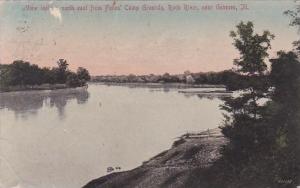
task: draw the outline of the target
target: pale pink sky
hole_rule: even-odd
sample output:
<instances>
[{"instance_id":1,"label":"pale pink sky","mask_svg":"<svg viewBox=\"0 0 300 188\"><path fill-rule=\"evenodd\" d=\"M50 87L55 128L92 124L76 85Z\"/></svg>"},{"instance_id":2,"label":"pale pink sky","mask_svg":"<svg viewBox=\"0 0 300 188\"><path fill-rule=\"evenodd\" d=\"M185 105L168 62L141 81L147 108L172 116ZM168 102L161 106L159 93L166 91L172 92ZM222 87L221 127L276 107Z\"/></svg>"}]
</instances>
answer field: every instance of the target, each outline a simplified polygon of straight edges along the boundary
<instances>
[{"instance_id":1,"label":"pale pink sky","mask_svg":"<svg viewBox=\"0 0 300 188\"><path fill-rule=\"evenodd\" d=\"M148 74L153 73L160 74L165 72L174 73L181 73L187 70L194 72L217 71L231 68L233 59L238 57L238 53L231 44L232 40L229 36L229 31L233 29L235 25L241 21L253 21L258 32L268 28L276 37L272 43L273 49L269 52L273 57L276 51L283 49L288 50L292 48L291 42L299 38L295 29L288 26L289 18L283 15L283 11L295 7L294 1L272 1L266 2L256 1L248 3L249 11L227 12L215 11L194 13L186 12L143 12L133 13L124 11L112 13L73 13L61 11L62 6L83 4L83 2L60 1L52 3L46 2L32 2L31 5L39 6L47 3L56 8L51 11L23 11L24 2L5 2L0 4L0 63L10 63L16 59L23 59L42 66L54 66L57 59L62 58L67 59L73 69L82 66L87 68L93 75L106 74ZM207 4L215 5L219 1L191 1L190 4L202 5ZM123 5L128 4L140 5L144 2L135 2L123 1L118 3ZM228 4L240 5L240 1L222 1ZM105 5L106 1L92 2L90 4ZM155 1L146 3L168 5ZM181 5L182 2L175 2Z\"/></svg>"}]
</instances>

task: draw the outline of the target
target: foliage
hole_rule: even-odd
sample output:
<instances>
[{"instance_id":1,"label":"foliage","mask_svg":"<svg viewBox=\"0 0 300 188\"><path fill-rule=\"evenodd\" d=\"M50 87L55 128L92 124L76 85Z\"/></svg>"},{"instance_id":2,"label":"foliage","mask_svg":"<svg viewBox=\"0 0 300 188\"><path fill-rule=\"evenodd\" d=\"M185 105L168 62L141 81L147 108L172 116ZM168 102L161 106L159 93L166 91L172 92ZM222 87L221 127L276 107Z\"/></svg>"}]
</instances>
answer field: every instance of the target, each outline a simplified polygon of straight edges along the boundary
<instances>
[{"instance_id":1,"label":"foliage","mask_svg":"<svg viewBox=\"0 0 300 188\"><path fill-rule=\"evenodd\" d=\"M92 78L91 77L89 74L88 70L82 67L79 67L77 70L78 79L81 80L88 81Z\"/></svg>"},{"instance_id":2,"label":"foliage","mask_svg":"<svg viewBox=\"0 0 300 188\"><path fill-rule=\"evenodd\" d=\"M11 86L22 86L20 87L26 86L46 84L66 84L72 87L82 86L86 84L86 82L90 80L90 76L88 71L83 67L78 68L77 73L72 72L68 70L68 64L66 60L60 59L57 63L58 67L49 68L45 67L41 68L37 65L21 60L15 60L12 64L4 65L0 65L0 77L1 75L0 84L0 89L6 90L4 89Z\"/></svg>"},{"instance_id":3,"label":"foliage","mask_svg":"<svg viewBox=\"0 0 300 188\"><path fill-rule=\"evenodd\" d=\"M10 85L27 85L40 84L42 81L43 72L42 71L37 65L32 65L28 62L25 62L21 60L16 60L18 61L14 61L11 65L5 65L1 66L6 68L2 70L7 72L4 76L3 74L3 79L6 80L5 84Z\"/></svg>"},{"instance_id":4,"label":"foliage","mask_svg":"<svg viewBox=\"0 0 300 188\"><path fill-rule=\"evenodd\" d=\"M264 31L262 35L254 34L253 25L251 22L245 23L241 22L237 27L237 32L232 31L231 34L234 40L234 46L239 50L241 58L235 60L233 63L237 65L237 73L239 73L244 83L238 86L234 89L243 91L239 97L226 99L225 104L222 108L232 115L227 121L222 129L224 135L230 139L233 143L234 147L239 145L243 148L243 141L250 142L244 144L248 145L255 141L257 138L247 135L241 135L240 139L234 138L236 134L244 131L238 129L245 129L245 132L249 131L249 127L260 120L261 116L260 110L262 107L257 103L261 99L267 97L268 87L268 80L265 75L266 65L264 60L268 55L267 51L270 47L270 40L275 37L267 31ZM238 140L239 144L234 144L234 140Z\"/></svg>"},{"instance_id":5,"label":"foliage","mask_svg":"<svg viewBox=\"0 0 300 188\"><path fill-rule=\"evenodd\" d=\"M298 27L298 31L300 31L300 5L298 6L297 6L295 10L288 10L284 12L287 15L291 17L291 20L290 25L293 26ZM299 54L300 52L300 40L296 40L298 41L294 41L294 43L293 43L295 47L296 51L298 51Z\"/></svg>"},{"instance_id":6,"label":"foliage","mask_svg":"<svg viewBox=\"0 0 300 188\"><path fill-rule=\"evenodd\" d=\"M237 66L236 71L240 79L240 83L235 85L233 88L240 91L239 97L232 97L224 99L224 105L220 107L226 111L224 123L221 129L225 137L229 139L229 143L223 147L220 162L224 172L222 182L226 182L227 187L257 187L267 185L271 181L272 177L266 176L264 169L270 169L265 160L267 156L268 148L272 142L267 121L265 118L266 112L266 105L261 104L260 100L267 100L269 96L269 91L270 85L269 78L267 74L267 67L265 60L268 56L267 50L271 48L270 42L275 37L268 31L264 31L261 35L254 32L253 24L250 22L245 23L241 22L237 27L237 31L232 31L230 35L234 40L233 45L240 51L240 58L234 60L234 65Z\"/></svg>"},{"instance_id":7,"label":"foliage","mask_svg":"<svg viewBox=\"0 0 300 188\"><path fill-rule=\"evenodd\" d=\"M253 28L253 23L249 22L245 23L241 22L241 23L237 25L237 32L231 30L230 35L234 40L234 45L239 51L241 55L239 59L234 59L234 64L238 66L238 72L240 72L249 75L262 74L267 69L267 65L265 64L264 60L268 55L267 50L271 48L270 43L271 40L274 39L274 35L269 32L270 31L265 30L262 35L255 34Z\"/></svg>"},{"instance_id":8,"label":"foliage","mask_svg":"<svg viewBox=\"0 0 300 188\"><path fill-rule=\"evenodd\" d=\"M300 151L299 147L300 129L300 63L296 53L292 52L278 52L278 57L270 60L271 64L271 70L269 74L266 70L266 65L264 61L268 56L267 51L270 47L270 41L274 36L268 32L263 32L262 35L254 34L252 22L245 23L241 22L237 27L237 32L231 32L231 35L234 39L234 44L240 52L241 57L233 62L238 66L236 70L240 78L240 84L237 84L233 87L241 92L240 96L224 99L224 105L220 107L226 112L223 126L221 128L223 134L230 142L221 149L222 157L206 172L209 174L217 174L218 178L209 184L215 187L253 188L274 187L289 187L293 188L300 184L300 165L299 161ZM256 41L259 39L260 42L249 42L250 41Z\"/></svg>"},{"instance_id":9,"label":"foliage","mask_svg":"<svg viewBox=\"0 0 300 188\"><path fill-rule=\"evenodd\" d=\"M213 84L211 85L217 84L217 85L221 84L227 86L227 89L231 90L242 84L242 82L236 82L241 80L239 75L231 70L224 70L226 71L214 72L206 72L192 73L186 70L184 74L178 74L172 75L168 73L161 75L156 75L152 74L146 75L139 75L141 76L131 74L129 75L122 75L117 76L115 75L99 76L93 77L92 81L98 82L102 82L125 83L177 83L200 84Z\"/></svg>"},{"instance_id":10,"label":"foliage","mask_svg":"<svg viewBox=\"0 0 300 188\"><path fill-rule=\"evenodd\" d=\"M292 52L288 52L288 53L280 51L277 59L272 59L272 70L270 76L272 83L275 89L272 96L273 108L273 113L270 121L273 125L274 139L274 147L276 159L275 163L276 167L277 176L292 180L292 185L300 185L300 145L299 147L300 140L299 135L300 137L300 63L296 54Z\"/></svg>"},{"instance_id":11,"label":"foliage","mask_svg":"<svg viewBox=\"0 0 300 188\"><path fill-rule=\"evenodd\" d=\"M68 66L69 65L66 60L62 59L59 59L57 62L58 67L57 68L53 68L52 70L54 73L56 82L59 83L66 83L67 76L67 72Z\"/></svg>"},{"instance_id":12,"label":"foliage","mask_svg":"<svg viewBox=\"0 0 300 188\"><path fill-rule=\"evenodd\" d=\"M76 73L70 72L69 72L67 76L66 83L68 86L73 87L81 86L82 85L78 75Z\"/></svg>"}]
</instances>

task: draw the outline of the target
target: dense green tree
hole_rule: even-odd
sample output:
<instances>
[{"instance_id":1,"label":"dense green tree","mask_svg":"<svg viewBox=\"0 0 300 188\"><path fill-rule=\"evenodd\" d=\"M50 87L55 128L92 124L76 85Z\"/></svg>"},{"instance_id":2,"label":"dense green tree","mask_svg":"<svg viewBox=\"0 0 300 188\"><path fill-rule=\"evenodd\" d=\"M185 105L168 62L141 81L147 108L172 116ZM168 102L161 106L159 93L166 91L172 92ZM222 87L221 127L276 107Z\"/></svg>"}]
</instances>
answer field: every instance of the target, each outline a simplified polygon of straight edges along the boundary
<instances>
[{"instance_id":1,"label":"dense green tree","mask_svg":"<svg viewBox=\"0 0 300 188\"><path fill-rule=\"evenodd\" d=\"M70 72L69 72L67 76L66 83L69 87L74 87L81 86L82 84L81 80L80 80L78 75L76 73Z\"/></svg>"},{"instance_id":2,"label":"dense green tree","mask_svg":"<svg viewBox=\"0 0 300 188\"><path fill-rule=\"evenodd\" d=\"M10 67L10 85L25 85L25 78L27 74L29 67L30 66L28 62L25 62L21 60L17 60L13 62Z\"/></svg>"},{"instance_id":3,"label":"dense green tree","mask_svg":"<svg viewBox=\"0 0 300 188\"><path fill-rule=\"evenodd\" d=\"M90 81L91 77L87 69L83 68L84 67L79 67L77 70L77 75L80 81L81 79L83 82Z\"/></svg>"},{"instance_id":4,"label":"dense green tree","mask_svg":"<svg viewBox=\"0 0 300 188\"><path fill-rule=\"evenodd\" d=\"M272 102L269 108L272 114L269 124L272 125L272 131L274 136L273 143L273 162L275 167L274 172L277 172L273 175L278 179L282 179L291 181L288 186L293 187L300 184L300 107L300 63L296 54L292 52L285 53L281 51L282 52L278 52L278 58L271 60L272 66L270 77L274 90L272 96Z\"/></svg>"},{"instance_id":5,"label":"dense green tree","mask_svg":"<svg viewBox=\"0 0 300 188\"><path fill-rule=\"evenodd\" d=\"M9 70L9 75L8 75L10 80L9 83L9 85L19 85L23 86L28 85L35 85L40 84L42 83L42 79L43 73L41 69L36 65L32 65L28 62L26 62L22 60L16 60L10 65L9 66L10 72Z\"/></svg>"},{"instance_id":6,"label":"dense green tree","mask_svg":"<svg viewBox=\"0 0 300 188\"><path fill-rule=\"evenodd\" d=\"M43 69L42 67L43 77L43 83L53 84L56 83L56 79L57 80L54 72L53 69L47 68L49 67L44 67Z\"/></svg>"},{"instance_id":7,"label":"dense green tree","mask_svg":"<svg viewBox=\"0 0 300 188\"><path fill-rule=\"evenodd\" d=\"M10 83L10 69L8 65L1 65L0 63L0 89L4 89L8 87Z\"/></svg>"}]
</instances>

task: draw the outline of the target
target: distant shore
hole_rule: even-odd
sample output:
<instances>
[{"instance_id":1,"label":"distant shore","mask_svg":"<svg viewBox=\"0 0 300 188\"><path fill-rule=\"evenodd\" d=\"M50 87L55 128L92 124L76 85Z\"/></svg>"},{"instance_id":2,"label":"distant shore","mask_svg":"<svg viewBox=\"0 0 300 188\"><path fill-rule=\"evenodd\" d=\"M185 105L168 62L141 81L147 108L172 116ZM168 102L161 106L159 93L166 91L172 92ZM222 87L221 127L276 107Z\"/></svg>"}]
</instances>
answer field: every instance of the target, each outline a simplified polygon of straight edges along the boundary
<instances>
[{"instance_id":1,"label":"distant shore","mask_svg":"<svg viewBox=\"0 0 300 188\"><path fill-rule=\"evenodd\" d=\"M87 85L86 85L78 87L72 87L68 86L65 84L44 84L40 85L31 85L15 86L11 86L4 88L0 88L0 93L10 92L25 91L43 90L50 90L67 89L85 89L89 86Z\"/></svg>"},{"instance_id":2,"label":"distant shore","mask_svg":"<svg viewBox=\"0 0 300 188\"><path fill-rule=\"evenodd\" d=\"M91 83L107 85L118 86L122 86L137 87L141 87L160 88L164 87L169 88L177 88L181 89L188 88L226 88L226 86L224 85L203 84L196 84L178 83L145 83L127 82L122 82L124 83L116 82L94 82L96 81L92 82Z\"/></svg>"}]
</instances>

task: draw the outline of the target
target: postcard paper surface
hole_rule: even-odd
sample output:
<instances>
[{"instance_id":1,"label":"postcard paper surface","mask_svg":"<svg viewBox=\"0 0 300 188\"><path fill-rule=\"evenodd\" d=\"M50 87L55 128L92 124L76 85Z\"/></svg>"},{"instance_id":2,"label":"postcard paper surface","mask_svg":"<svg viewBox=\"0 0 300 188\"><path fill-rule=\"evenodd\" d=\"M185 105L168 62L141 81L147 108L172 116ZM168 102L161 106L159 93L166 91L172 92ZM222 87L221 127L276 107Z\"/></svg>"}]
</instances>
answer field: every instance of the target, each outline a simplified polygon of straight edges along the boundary
<instances>
[{"instance_id":1,"label":"postcard paper surface","mask_svg":"<svg viewBox=\"0 0 300 188\"><path fill-rule=\"evenodd\" d=\"M300 121L299 114L300 79L299 46L300 1L257 1L156 0L0 0L0 188L44 188L157 187L300 187L299 138Z\"/></svg>"}]
</instances>

